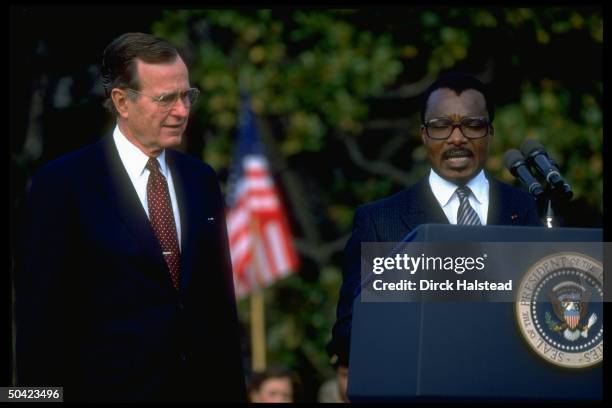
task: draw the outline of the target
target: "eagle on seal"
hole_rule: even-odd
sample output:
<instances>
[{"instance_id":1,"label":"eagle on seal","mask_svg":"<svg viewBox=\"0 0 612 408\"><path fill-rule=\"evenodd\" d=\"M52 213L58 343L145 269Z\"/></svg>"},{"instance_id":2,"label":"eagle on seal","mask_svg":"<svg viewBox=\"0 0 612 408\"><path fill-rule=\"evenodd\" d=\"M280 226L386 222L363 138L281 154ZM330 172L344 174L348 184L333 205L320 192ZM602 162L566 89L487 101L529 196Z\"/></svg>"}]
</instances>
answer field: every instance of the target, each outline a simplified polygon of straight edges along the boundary
<instances>
[{"instance_id":1,"label":"eagle on seal","mask_svg":"<svg viewBox=\"0 0 612 408\"><path fill-rule=\"evenodd\" d=\"M581 325L580 323L586 317L588 309L588 302L592 294L582 286L575 282L569 281L565 281L553 287L549 295L552 306L556 316L560 319L562 323L556 322L550 322L549 327L556 332L563 334L564 338L570 341L575 341L581 337L587 338L589 329L597 320L597 315L594 313L590 316L587 323Z\"/></svg>"}]
</instances>

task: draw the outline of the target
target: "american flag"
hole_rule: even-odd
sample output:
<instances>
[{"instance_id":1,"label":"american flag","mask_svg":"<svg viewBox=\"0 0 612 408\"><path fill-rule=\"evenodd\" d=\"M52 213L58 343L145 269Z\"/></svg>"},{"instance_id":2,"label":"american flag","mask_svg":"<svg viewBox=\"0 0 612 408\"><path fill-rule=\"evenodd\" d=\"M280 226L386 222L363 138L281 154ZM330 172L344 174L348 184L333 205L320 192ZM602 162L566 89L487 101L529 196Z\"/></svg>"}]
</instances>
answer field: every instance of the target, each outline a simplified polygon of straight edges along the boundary
<instances>
[{"instance_id":1,"label":"american flag","mask_svg":"<svg viewBox=\"0 0 612 408\"><path fill-rule=\"evenodd\" d=\"M251 111L249 98L245 95L242 99L236 154L228 179L227 207L227 222L236 294L239 298L247 295L254 289L267 286L277 280L297 270L299 263L283 205L269 171L269 166L258 137L253 115Z\"/></svg>"}]
</instances>

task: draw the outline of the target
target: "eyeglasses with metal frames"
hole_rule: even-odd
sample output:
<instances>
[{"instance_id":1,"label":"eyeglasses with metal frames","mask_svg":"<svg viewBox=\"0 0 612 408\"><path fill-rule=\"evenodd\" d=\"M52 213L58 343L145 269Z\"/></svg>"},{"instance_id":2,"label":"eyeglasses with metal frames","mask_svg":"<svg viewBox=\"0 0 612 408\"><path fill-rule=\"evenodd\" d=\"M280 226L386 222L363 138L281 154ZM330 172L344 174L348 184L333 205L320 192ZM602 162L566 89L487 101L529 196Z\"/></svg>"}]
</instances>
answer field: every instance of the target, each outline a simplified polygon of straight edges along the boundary
<instances>
[{"instance_id":1,"label":"eyeglasses with metal frames","mask_svg":"<svg viewBox=\"0 0 612 408\"><path fill-rule=\"evenodd\" d=\"M150 98L160 106L160 107L170 109L176 102L180 98L184 105L189 108L197 101L200 91L196 88L190 88L180 92L167 93L163 93L157 96L152 96L130 88L127 88L127 91L140 95L145 96Z\"/></svg>"}]
</instances>

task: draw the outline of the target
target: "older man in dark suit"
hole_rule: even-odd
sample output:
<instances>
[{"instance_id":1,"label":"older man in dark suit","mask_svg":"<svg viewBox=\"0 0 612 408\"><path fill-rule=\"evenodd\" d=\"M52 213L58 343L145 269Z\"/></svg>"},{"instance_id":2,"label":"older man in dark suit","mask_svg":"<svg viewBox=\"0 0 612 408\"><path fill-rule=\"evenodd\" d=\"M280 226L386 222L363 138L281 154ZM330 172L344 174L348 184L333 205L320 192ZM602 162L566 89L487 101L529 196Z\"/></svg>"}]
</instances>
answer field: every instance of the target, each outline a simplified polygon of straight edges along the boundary
<instances>
[{"instance_id":1,"label":"older man in dark suit","mask_svg":"<svg viewBox=\"0 0 612 408\"><path fill-rule=\"evenodd\" d=\"M17 342L18 386L63 386L66 400L91 401L245 401L246 397L240 350L238 327L222 195L213 169L199 160L170 149L180 143L199 90L190 86L187 67L176 49L166 41L148 34L127 33L114 40L104 52L103 69L108 108L116 114L117 124L112 134L94 144L48 164L33 178L29 199L29 217L24 264L17 277Z\"/></svg>"},{"instance_id":2,"label":"older man in dark suit","mask_svg":"<svg viewBox=\"0 0 612 408\"><path fill-rule=\"evenodd\" d=\"M358 207L355 214L353 232L345 248L345 264L337 311L337 321L334 326L328 352L335 359L339 374L346 376L346 368L349 363L349 351L353 302L358 293L360 281L360 251L362 242L399 242L420 224L435 223L470 225L542 225L537 213L536 202L527 193L493 179L483 169L487 160L490 140L494 133L493 125L494 105L484 85L474 77L458 74L449 74L441 77L428 88L424 95L421 113L421 134L432 168L429 175L413 186L390 197Z\"/></svg>"}]
</instances>

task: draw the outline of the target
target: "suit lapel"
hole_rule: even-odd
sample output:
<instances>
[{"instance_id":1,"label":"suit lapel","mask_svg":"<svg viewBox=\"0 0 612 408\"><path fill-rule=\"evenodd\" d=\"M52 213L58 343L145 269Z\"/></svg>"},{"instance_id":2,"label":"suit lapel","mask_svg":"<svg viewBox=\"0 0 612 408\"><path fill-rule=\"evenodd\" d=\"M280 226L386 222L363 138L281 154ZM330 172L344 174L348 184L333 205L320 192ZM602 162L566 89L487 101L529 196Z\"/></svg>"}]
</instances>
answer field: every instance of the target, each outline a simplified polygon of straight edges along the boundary
<instances>
[{"instance_id":1,"label":"suit lapel","mask_svg":"<svg viewBox=\"0 0 612 408\"><path fill-rule=\"evenodd\" d=\"M502 207L500 204L500 193L499 188L493 179L487 176L487 178L489 181L489 207L487 219L487 225L493 225L500 224L503 218L504 214L502 214Z\"/></svg>"},{"instance_id":2,"label":"suit lapel","mask_svg":"<svg viewBox=\"0 0 612 408\"><path fill-rule=\"evenodd\" d=\"M448 224L449 222L447 218L431 190L427 177L425 177L407 191L404 201L405 210L401 212L401 218L405 225L411 230L413 230L420 225L425 223Z\"/></svg>"},{"instance_id":3,"label":"suit lapel","mask_svg":"<svg viewBox=\"0 0 612 408\"><path fill-rule=\"evenodd\" d=\"M176 155L174 151L166 149L166 161L171 173L178 204L181 228L181 267L179 281L179 291L183 292L187 286L192 274L191 261L191 257L193 256L192 247L195 240L193 235L197 229L195 217L197 213L195 207L198 200L197 195L197 189L187 194L188 189L185 187L190 185L189 176L189 172L184 169L181 162Z\"/></svg>"},{"instance_id":4,"label":"suit lapel","mask_svg":"<svg viewBox=\"0 0 612 408\"><path fill-rule=\"evenodd\" d=\"M519 225L522 218L521 216L522 210L515 208L512 204L512 197L507 196L502 189L500 183L487 174L490 186L489 197L489 208L487 220L487 225Z\"/></svg>"},{"instance_id":5,"label":"suit lapel","mask_svg":"<svg viewBox=\"0 0 612 408\"><path fill-rule=\"evenodd\" d=\"M121 219L156 266L152 271L165 283L171 284L171 280L167 266L163 258L160 246L136 192L122 163L111 135L102 140L104 164L100 168L106 174L99 174L100 186L104 194Z\"/></svg>"},{"instance_id":6,"label":"suit lapel","mask_svg":"<svg viewBox=\"0 0 612 408\"><path fill-rule=\"evenodd\" d=\"M194 169L188 167L188 163L177 152L167 149L166 157L172 176L178 203L181 222L181 266L179 291L184 292L188 287L194 272L193 267L196 263L193 258L201 251L206 252L207 248L203 248L205 241L203 234L211 234L214 238L214 232L211 228L218 222L224 222L224 220L214 220L215 214L211 199L203 194L211 187L204 185L204 180L198 176Z\"/></svg>"}]
</instances>

